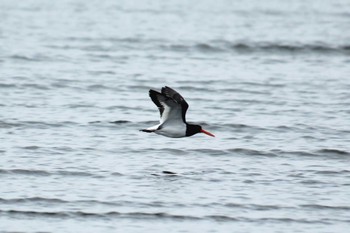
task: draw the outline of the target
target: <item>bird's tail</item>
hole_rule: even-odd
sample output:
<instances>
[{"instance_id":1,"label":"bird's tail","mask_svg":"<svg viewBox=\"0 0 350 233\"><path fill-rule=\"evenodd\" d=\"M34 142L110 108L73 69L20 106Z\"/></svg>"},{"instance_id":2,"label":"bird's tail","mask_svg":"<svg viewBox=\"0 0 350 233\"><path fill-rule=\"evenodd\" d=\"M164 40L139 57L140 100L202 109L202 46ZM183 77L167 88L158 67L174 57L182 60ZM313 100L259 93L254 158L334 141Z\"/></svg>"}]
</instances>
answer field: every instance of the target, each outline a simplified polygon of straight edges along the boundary
<instances>
[{"instance_id":1,"label":"bird's tail","mask_svg":"<svg viewBox=\"0 0 350 233\"><path fill-rule=\"evenodd\" d=\"M154 132L160 128L160 126L159 125L155 125L155 126L150 127L146 129L142 129L139 131L150 133Z\"/></svg>"},{"instance_id":2,"label":"bird's tail","mask_svg":"<svg viewBox=\"0 0 350 233\"><path fill-rule=\"evenodd\" d=\"M155 130L144 129L140 129L140 131L150 133L154 132Z\"/></svg>"}]
</instances>

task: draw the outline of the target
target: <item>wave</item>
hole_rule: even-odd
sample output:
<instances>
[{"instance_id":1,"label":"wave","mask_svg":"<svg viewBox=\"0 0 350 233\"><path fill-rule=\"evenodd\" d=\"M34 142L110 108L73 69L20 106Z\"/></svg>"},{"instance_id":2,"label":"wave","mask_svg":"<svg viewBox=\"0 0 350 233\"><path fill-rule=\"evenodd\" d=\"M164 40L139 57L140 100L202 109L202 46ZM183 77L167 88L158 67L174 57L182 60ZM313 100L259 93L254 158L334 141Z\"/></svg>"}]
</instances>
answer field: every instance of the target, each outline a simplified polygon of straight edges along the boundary
<instances>
[{"instance_id":1,"label":"wave","mask_svg":"<svg viewBox=\"0 0 350 233\"><path fill-rule=\"evenodd\" d=\"M84 177L93 177L97 178L106 177L99 174L89 173L90 172L72 171L46 171L42 170L26 169L0 169L0 174L7 174L12 175L10 174L18 175L45 176L52 176L56 175L63 176L72 176L77 177L75 176ZM123 174L119 173L113 173L109 175L117 176L121 176Z\"/></svg>"},{"instance_id":2,"label":"wave","mask_svg":"<svg viewBox=\"0 0 350 233\"><path fill-rule=\"evenodd\" d=\"M22 124L17 122L10 122L0 121L0 128L11 128L18 127L22 126Z\"/></svg>"},{"instance_id":3,"label":"wave","mask_svg":"<svg viewBox=\"0 0 350 233\"><path fill-rule=\"evenodd\" d=\"M235 154L247 155L252 156L260 156L273 157L277 156L275 153L267 151L263 151L251 149L243 148L221 149L208 149L210 148L202 149L182 149L160 148L156 148L158 149L150 148L144 148L143 151L150 151L162 153L179 155L194 154L204 154L212 156L225 156Z\"/></svg>"},{"instance_id":4,"label":"wave","mask_svg":"<svg viewBox=\"0 0 350 233\"><path fill-rule=\"evenodd\" d=\"M12 174L25 175L29 175L46 176L50 175L52 174L46 171L38 170L16 169L0 169L0 174Z\"/></svg>"},{"instance_id":5,"label":"wave","mask_svg":"<svg viewBox=\"0 0 350 233\"><path fill-rule=\"evenodd\" d=\"M28 203L37 204L41 203L54 204L80 203L92 205L124 206L124 205L128 206L132 204L147 207L151 206L156 207L164 207L170 204L176 205L180 207L185 207L184 205L177 203L161 202L159 201L142 203L136 203L133 201L123 201L113 202L109 201L87 200L67 200L56 198L32 197L28 197L26 198L14 198L10 199L0 198L0 203L5 204L19 204ZM245 209L257 210L261 211L270 210L293 209L305 208L312 209L325 209L346 210L344 211L350 210L350 206L335 206L331 205L309 204L304 204L296 206L292 206L284 205L285 206L277 205L268 205L254 204L232 203L222 203L215 202L211 203L194 203L193 205L197 207L210 207L217 206L230 208Z\"/></svg>"},{"instance_id":6,"label":"wave","mask_svg":"<svg viewBox=\"0 0 350 233\"><path fill-rule=\"evenodd\" d=\"M9 83L0 83L0 87L1 89L10 88L10 89L17 88L17 84Z\"/></svg>"},{"instance_id":7,"label":"wave","mask_svg":"<svg viewBox=\"0 0 350 233\"><path fill-rule=\"evenodd\" d=\"M324 156L328 158L339 158L339 156L346 156L350 155L350 153L346 151L340 150L321 149L321 150L300 151L296 150L294 151L274 149L268 150L260 150L248 148L240 148L218 149L213 149L209 148L203 149L185 149L187 150L180 149L158 148L157 149L151 148L144 148L143 150L155 151L181 155L196 153L209 155L212 156L228 156L237 154L241 155L252 156L277 157L286 156L309 156L311 157ZM347 172L347 170L344 170L343 173Z\"/></svg>"},{"instance_id":8,"label":"wave","mask_svg":"<svg viewBox=\"0 0 350 233\"><path fill-rule=\"evenodd\" d=\"M330 170L324 170L322 171L316 171L313 173L324 175L334 175L345 174L350 175L350 170L338 170L334 171Z\"/></svg>"},{"instance_id":9,"label":"wave","mask_svg":"<svg viewBox=\"0 0 350 233\"><path fill-rule=\"evenodd\" d=\"M206 43L180 44L163 45L159 46L163 49L178 52L187 52L196 51L206 53L222 53L226 52L245 53L257 53L255 52L264 53L291 53L295 54L302 53L307 53L326 54L335 53L349 55L350 53L350 45L339 45L317 44L301 44L285 43L251 42L241 42L219 41L210 41Z\"/></svg>"},{"instance_id":10,"label":"wave","mask_svg":"<svg viewBox=\"0 0 350 233\"><path fill-rule=\"evenodd\" d=\"M199 217L190 216L182 215L174 215L161 212L150 213L142 212L136 212L124 213L116 211L112 211L100 213L93 212L75 211L66 211L52 212L46 211L12 210L0 210L0 214L4 214L17 216L38 217L47 217L70 218L75 217L79 218L83 217L102 218L121 217L128 218L137 218L148 219L152 218L161 219L195 219L193 220L202 219Z\"/></svg>"},{"instance_id":11,"label":"wave","mask_svg":"<svg viewBox=\"0 0 350 233\"><path fill-rule=\"evenodd\" d=\"M216 53L237 53L241 54L248 53L283 53L302 54L306 53L325 54L337 54L350 55L350 44L331 44L319 42L302 43L298 42L285 42L279 41L273 42L255 41L236 41L220 40L198 41L186 41L174 42L162 39L151 39L133 38L95 37L68 37L63 40L65 40L69 43L75 41L82 43L84 45L75 45L55 46L59 49L74 49L100 51L108 51L116 49L121 46L130 49L140 49L141 46L144 50L161 50L184 53L185 52ZM116 45L108 48L96 44L102 41L106 41ZM24 59L28 59L26 56Z\"/></svg>"},{"instance_id":12,"label":"wave","mask_svg":"<svg viewBox=\"0 0 350 233\"><path fill-rule=\"evenodd\" d=\"M350 152L344 150L334 149L322 149L315 151L315 153L325 155L346 155L346 156L350 155Z\"/></svg>"},{"instance_id":13,"label":"wave","mask_svg":"<svg viewBox=\"0 0 350 233\"><path fill-rule=\"evenodd\" d=\"M47 90L51 89L47 86L42 84L30 83L27 83L19 85L18 86L17 88L22 89L28 89L43 90Z\"/></svg>"},{"instance_id":14,"label":"wave","mask_svg":"<svg viewBox=\"0 0 350 233\"><path fill-rule=\"evenodd\" d=\"M15 128L19 127L32 128L38 128L42 129L58 127L63 127L75 125L77 125L80 123L69 121L56 122L52 122L32 121L20 121L12 122L4 121L0 121L0 128Z\"/></svg>"},{"instance_id":15,"label":"wave","mask_svg":"<svg viewBox=\"0 0 350 233\"><path fill-rule=\"evenodd\" d=\"M52 205L53 204L65 204L69 203L71 204L76 203L92 205L100 205L117 206L128 205L135 204L136 203L130 201L116 202L101 201L95 200L76 200L72 201L55 198L34 197L29 197L25 198L14 198L10 199L0 198L0 203L5 204L21 204L25 203L38 204L43 203Z\"/></svg>"},{"instance_id":16,"label":"wave","mask_svg":"<svg viewBox=\"0 0 350 233\"><path fill-rule=\"evenodd\" d=\"M333 219L327 218L314 220L310 219L301 218L283 217L272 217L252 218L236 216L216 215L208 215L200 216L186 215L172 214L161 212L131 212L125 213L117 211L101 212L70 211L61 211L57 212L43 211L15 210L0 210L0 214L5 215L16 217L21 217L19 216L37 218L39 217L46 218L105 218L109 219L114 218L125 218L138 219L159 220L164 219L177 221L178 220L194 221L203 220L207 220L219 222L273 222L294 223L292 222L301 223L312 223L327 224L331 221L346 222L346 220Z\"/></svg>"},{"instance_id":17,"label":"wave","mask_svg":"<svg viewBox=\"0 0 350 233\"><path fill-rule=\"evenodd\" d=\"M228 149L227 151L231 153L241 154L245 155L254 156L262 156L271 157L275 157L278 155L274 153L269 151L263 151L251 149L241 148L234 148L232 149Z\"/></svg>"},{"instance_id":18,"label":"wave","mask_svg":"<svg viewBox=\"0 0 350 233\"><path fill-rule=\"evenodd\" d=\"M324 149L305 151L301 151L297 150L293 151L286 151L277 149L273 149L272 152L278 155L287 156L291 156L289 155L296 156L309 156L313 157L320 156L324 156L330 158L334 157L339 158L339 156L346 156L350 155L350 154L348 151L335 149Z\"/></svg>"},{"instance_id":19,"label":"wave","mask_svg":"<svg viewBox=\"0 0 350 233\"><path fill-rule=\"evenodd\" d=\"M53 204L56 203L54 204L64 203L68 203L68 201L63 200L55 198L51 198L33 197L29 197L27 198L18 198L8 199L0 198L0 203L7 204L11 204L28 203L26 202L32 203L45 202Z\"/></svg>"},{"instance_id":20,"label":"wave","mask_svg":"<svg viewBox=\"0 0 350 233\"><path fill-rule=\"evenodd\" d=\"M51 60L51 58L47 56L42 54L38 54L33 56L29 56L16 54L14 55L9 56L10 59L22 61L33 62L38 62Z\"/></svg>"},{"instance_id":21,"label":"wave","mask_svg":"<svg viewBox=\"0 0 350 233\"><path fill-rule=\"evenodd\" d=\"M268 129L263 127L252 125L245 124L241 124L237 123L238 124L232 123L227 123L225 124L216 124L210 125L210 129L213 130L222 130L226 131L227 130L231 130L235 132L256 131L261 131L268 130ZM205 126L209 125L208 124L204 122L198 122L198 124Z\"/></svg>"},{"instance_id":22,"label":"wave","mask_svg":"<svg viewBox=\"0 0 350 233\"><path fill-rule=\"evenodd\" d=\"M212 156L225 156L234 154L238 154L250 156L258 156L275 157L278 155L274 153L269 151L264 151L251 149L243 148L233 148L231 149L223 149L225 150L217 149L199 149L181 150L177 149L172 151L173 154L182 154L180 155L187 154L195 153L206 154ZM166 151L168 154L168 148L165 148L161 149L157 149L159 150Z\"/></svg>"},{"instance_id":23,"label":"wave","mask_svg":"<svg viewBox=\"0 0 350 233\"><path fill-rule=\"evenodd\" d=\"M300 207L304 208L308 208L316 210L326 209L341 210L348 211L350 210L350 206L333 206L327 205L311 204L307 204L303 205L300 205Z\"/></svg>"}]
</instances>

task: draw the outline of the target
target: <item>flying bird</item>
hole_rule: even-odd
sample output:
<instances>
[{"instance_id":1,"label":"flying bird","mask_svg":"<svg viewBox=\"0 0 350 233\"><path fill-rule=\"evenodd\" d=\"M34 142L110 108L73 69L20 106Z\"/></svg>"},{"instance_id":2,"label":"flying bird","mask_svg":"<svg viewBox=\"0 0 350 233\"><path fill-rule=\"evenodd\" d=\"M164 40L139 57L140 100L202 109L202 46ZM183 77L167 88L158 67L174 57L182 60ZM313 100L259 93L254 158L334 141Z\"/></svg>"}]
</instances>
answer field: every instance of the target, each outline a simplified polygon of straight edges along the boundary
<instances>
[{"instance_id":1,"label":"flying bird","mask_svg":"<svg viewBox=\"0 0 350 233\"><path fill-rule=\"evenodd\" d=\"M183 97L176 91L169 87L166 86L161 89L161 92L156 91L151 89L149 91L149 95L151 99L158 108L160 112L160 123L154 126L150 127L146 129L142 129L141 131L149 133L155 132L154 133L168 137L175 138L188 137L194 135L198 133L203 133L213 137L216 137L213 134L203 129L200 125L190 124L186 122L186 112L189 106Z\"/></svg>"}]
</instances>

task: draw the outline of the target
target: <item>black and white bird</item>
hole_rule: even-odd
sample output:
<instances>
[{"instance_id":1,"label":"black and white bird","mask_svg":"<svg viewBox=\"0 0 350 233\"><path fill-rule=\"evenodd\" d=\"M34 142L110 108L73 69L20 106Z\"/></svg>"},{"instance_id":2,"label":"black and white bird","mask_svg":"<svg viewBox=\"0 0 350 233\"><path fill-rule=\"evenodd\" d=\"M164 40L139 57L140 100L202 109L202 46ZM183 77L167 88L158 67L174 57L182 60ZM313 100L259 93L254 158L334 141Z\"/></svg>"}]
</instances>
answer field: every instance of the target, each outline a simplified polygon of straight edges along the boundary
<instances>
[{"instance_id":1,"label":"black and white bird","mask_svg":"<svg viewBox=\"0 0 350 233\"><path fill-rule=\"evenodd\" d=\"M204 133L210 136L215 137L212 133L204 130L200 125L188 124L186 121L186 112L189 106L183 97L176 91L169 87L166 86L161 89L161 93L157 91L150 89L148 94L154 103L158 108L160 112L160 123L154 126L150 127L146 129L142 129L141 131L151 133L153 132L167 137L175 138L188 137L198 133Z\"/></svg>"}]
</instances>

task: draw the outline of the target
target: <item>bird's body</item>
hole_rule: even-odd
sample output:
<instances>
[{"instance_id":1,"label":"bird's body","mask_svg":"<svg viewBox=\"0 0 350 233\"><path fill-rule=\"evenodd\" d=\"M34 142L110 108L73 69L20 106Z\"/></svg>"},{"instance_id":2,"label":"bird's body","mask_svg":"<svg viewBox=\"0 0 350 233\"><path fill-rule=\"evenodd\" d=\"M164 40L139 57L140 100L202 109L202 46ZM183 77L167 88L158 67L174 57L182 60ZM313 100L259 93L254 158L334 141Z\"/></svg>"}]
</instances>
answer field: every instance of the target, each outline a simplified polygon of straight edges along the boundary
<instances>
[{"instance_id":1,"label":"bird's body","mask_svg":"<svg viewBox=\"0 0 350 233\"><path fill-rule=\"evenodd\" d=\"M177 138L184 137L186 134L186 125L184 124L178 125L170 124L164 123L166 124L159 124L147 129L147 130L152 129L151 131L157 134L162 135L168 137Z\"/></svg>"},{"instance_id":2,"label":"bird's body","mask_svg":"<svg viewBox=\"0 0 350 233\"><path fill-rule=\"evenodd\" d=\"M188 105L184 98L176 91L166 86L161 89L161 92L156 91L151 89L149 92L150 97L155 104L158 108L160 112L160 123L154 126L142 130L140 131L152 133L153 132L157 134L165 136L174 138L187 137L201 132L214 137L214 135L204 130L198 125L188 124L186 121L186 112L188 108Z\"/></svg>"}]
</instances>

